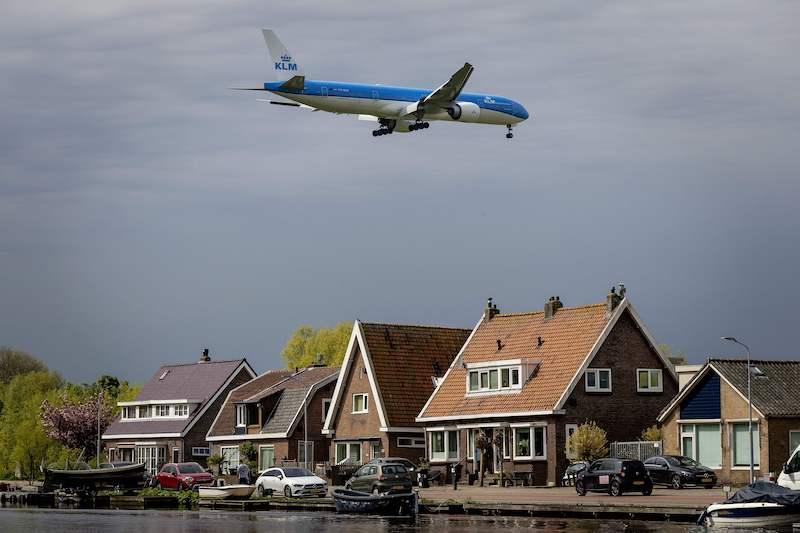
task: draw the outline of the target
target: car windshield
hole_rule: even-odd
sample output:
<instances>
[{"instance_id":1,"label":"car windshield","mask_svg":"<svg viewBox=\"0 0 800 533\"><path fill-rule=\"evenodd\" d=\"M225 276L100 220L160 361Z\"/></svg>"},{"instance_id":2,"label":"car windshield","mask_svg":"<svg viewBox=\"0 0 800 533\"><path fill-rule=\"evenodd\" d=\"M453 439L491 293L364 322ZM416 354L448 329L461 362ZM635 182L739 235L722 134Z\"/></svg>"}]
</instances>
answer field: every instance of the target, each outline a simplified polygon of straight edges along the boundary
<instances>
[{"instance_id":1,"label":"car windshield","mask_svg":"<svg viewBox=\"0 0 800 533\"><path fill-rule=\"evenodd\" d=\"M668 461L673 465L678 466L682 466L687 467L685 466L693 467L702 466L698 462L690 458L683 456L676 456L674 457L668 457Z\"/></svg>"},{"instance_id":2,"label":"car windshield","mask_svg":"<svg viewBox=\"0 0 800 533\"><path fill-rule=\"evenodd\" d=\"M298 477L313 476L314 474L308 470L303 468L285 468L284 471L286 477Z\"/></svg>"},{"instance_id":3,"label":"car windshield","mask_svg":"<svg viewBox=\"0 0 800 533\"><path fill-rule=\"evenodd\" d=\"M195 463L183 463L178 465L180 473L201 473L205 471L199 464Z\"/></svg>"}]
</instances>

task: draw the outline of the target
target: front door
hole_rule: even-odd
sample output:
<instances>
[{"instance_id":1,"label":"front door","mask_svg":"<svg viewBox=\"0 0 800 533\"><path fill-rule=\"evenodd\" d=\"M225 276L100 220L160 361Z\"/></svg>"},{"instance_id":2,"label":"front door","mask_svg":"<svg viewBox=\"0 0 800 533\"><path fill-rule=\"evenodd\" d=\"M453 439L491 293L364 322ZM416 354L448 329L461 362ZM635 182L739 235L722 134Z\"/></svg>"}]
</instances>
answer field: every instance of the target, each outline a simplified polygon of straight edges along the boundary
<instances>
[{"instance_id":1,"label":"front door","mask_svg":"<svg viewBox=\"0 0 800 533\"><path fill-rule=\"evenodd\" d=\"M274 448L272 445L266 446L260 446L259 451L259 470L263 471L264 470L273 466L274 464Z\"/></svg>"},{"instance_id":2,"label":"front door","mask_svg":"<svg viewBox=\"0 0 800 533\"><path fill-rule=\"evenodd\" d=\"M173 448L172 453L172 462L175 463L179 463L180 461L180 449L178 448Z\"/></svg>"}]
</instances>

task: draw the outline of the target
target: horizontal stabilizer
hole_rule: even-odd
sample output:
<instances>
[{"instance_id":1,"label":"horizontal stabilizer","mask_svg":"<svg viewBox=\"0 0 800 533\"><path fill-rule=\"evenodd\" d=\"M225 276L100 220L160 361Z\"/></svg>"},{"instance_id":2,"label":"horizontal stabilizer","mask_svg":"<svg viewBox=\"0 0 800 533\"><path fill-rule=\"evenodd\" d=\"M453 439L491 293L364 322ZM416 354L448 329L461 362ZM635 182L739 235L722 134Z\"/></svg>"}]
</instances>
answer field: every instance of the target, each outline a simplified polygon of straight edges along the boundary
<instances>
[{"instance_id":1,"label":"horizontal stabilizer","mask_svg":"<svg viewBox=\"0 0 800 533\"><path fill-rule=\"evenodd\" d=\"M274 105L293 107L315 111L318 111L318 109L307 105L293 102L279 101L263 99L257 99L257 101L268 103Z\"/></svg>"}]
</instances>

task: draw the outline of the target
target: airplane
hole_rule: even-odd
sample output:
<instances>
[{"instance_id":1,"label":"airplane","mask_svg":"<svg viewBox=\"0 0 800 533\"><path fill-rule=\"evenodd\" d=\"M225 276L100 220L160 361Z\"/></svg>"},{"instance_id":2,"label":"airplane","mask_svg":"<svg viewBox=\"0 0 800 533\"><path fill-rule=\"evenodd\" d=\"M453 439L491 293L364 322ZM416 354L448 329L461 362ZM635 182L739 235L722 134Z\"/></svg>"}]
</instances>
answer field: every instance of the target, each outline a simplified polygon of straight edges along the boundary
<instances>
[{"instance_id":1,"label":"airplane","mask_svg":"<svg viewBox=\"0 0 800 533\"><path fill-rule=\"evenodd\" d=\"M371 133L376 137L397 132L411 132L426 129L430 126L429 121L446 121L479 124L505 125L507 129L506 138L513 139L513 126L529 118L527 110L519 103L503 96L462 92L474 69L468 62L452 75L449 80L434 90L405 87L315 80L307 80L301 66L279 39L273 30L263 29L262 31L278 81L264 83L262 88L244 88L239 90L267 91L290 101L260 100L272 104L340 114L358 115L359 120L377 121L379 127Z\"/></svg>"}]
</instances>

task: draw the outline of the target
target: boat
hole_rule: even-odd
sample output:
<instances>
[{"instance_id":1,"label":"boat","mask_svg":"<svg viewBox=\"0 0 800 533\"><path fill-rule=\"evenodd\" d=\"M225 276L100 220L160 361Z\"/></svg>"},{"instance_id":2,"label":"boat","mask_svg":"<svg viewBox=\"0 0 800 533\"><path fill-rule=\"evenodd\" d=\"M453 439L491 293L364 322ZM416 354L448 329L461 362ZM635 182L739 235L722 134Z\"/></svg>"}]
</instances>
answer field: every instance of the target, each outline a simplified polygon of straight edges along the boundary
<instances>
[{"instance_id":1,"label":"boat","mask_svg":"<svg viewBox=\"0 0 800 533\"><path fill-rule=\"evenodd\" d=\"M249 499L255 489L255 485L237 484L233 485L211 486L202 486L198 487L199 497L202 499Z\"/></svg>"},{"instance_id":2,"label":"boat","mask_svg":"<svg viewBox=\"0 0 800 533\"><path fill-rule=\"evenodd\" d=\"M102 487L135 488L143 486L145 482L145 463L114 465L106 467L93 469L59 469L45 468L45 487L51 488L70 489L93 492Z\"/></svg>"},{"instance_id":3,"label":"boat","mask_svg":"<svg viewBox=\"0 0 800 533\"><path fill-rule=\"evenodd\" d=\"M342 513L374 514L400 516L405 515L415 515L417 510L417 497L416 493L380 494L376 495L347 489L337 489L332 492L337 512Z\"/></svg>"},{"instance_id":4,"label":"boat","mask_svg":"<svg viewBox=\"0 0 800 533\"><path fill-rule=\"evenodd\" d=\"M722 503L714 503L707 508L698 520L698 524L714 527L734 527L759 528L789 526L800 521L800 491L793 491L773 483L762 481L757 481L738 491Z\"/></svg>"}]
</instances>

